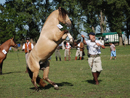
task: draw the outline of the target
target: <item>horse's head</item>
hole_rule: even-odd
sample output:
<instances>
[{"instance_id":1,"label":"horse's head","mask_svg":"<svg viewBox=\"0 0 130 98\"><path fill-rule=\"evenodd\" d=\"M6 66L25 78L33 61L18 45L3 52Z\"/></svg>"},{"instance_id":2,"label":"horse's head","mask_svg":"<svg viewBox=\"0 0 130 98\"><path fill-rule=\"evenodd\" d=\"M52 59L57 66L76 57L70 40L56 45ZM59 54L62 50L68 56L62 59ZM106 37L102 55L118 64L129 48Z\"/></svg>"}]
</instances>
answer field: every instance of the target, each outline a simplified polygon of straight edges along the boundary
<instances>
[{"instance_id":1,"label":"horse's head","mask_svg":"<svg viewBox=\"0 0 130 98\"><path fill-rule=\"evenodd\" d=\"M68 16L68 12L64 9L60 7L59 6L58 12L59 10L59 17L58 18L60 22L67 25L67 26L71 26L71 21Z\"/></svg>"},{"instance_id":2,"label":"horse's head","mask_svg":"<svg viewBox=\"0 0 130 98\"><path fill-rule=\"evenodd\" d=\"M16 47L18 47L16 43L15 42L14 38L9 39L12 40L10 42L10 46L18 48Z\"/></svg>"}]
</instances>

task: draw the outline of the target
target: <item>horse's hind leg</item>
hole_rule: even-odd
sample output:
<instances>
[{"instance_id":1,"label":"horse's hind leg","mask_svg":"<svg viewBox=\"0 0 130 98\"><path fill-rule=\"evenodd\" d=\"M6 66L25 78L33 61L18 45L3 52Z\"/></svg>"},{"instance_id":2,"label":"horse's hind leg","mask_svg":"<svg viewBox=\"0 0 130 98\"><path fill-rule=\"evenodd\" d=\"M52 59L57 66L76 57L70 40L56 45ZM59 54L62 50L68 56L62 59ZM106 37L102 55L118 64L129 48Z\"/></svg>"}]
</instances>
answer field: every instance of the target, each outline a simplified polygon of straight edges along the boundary
<instances>
[{"instance_id":1,"label":"horse's hind leg","mask_svg":"<svg viewBox=\"0 0 130 98\"><path fill-rule=\"evenodd\" d=\"M1 61L0 66L0 75L2 75L2 69L3 61Z\"/></svg>"},{"instance_id":2,"label":"horse's hind leg","mask_svg":"<svg viewBox=\"0 0 130 98\"><path fill-rule=\"evenodd\" d=\"M33 85L34 85L36 90L38 91L39 90L38 87L36 83L36 79L38 75L39 71L40 70L35 70L37 71L33 72L33 76L31 82L32 80Z\"/></svg>"},{"instance_id":3,"label":"horse's hind leg","mask_svg":"<svg viewBox=\"0 0 130 98\"><path fill-rule=\"evenodd\" d=\"M49 71L49 67L50 63L48 62L47 61L47 66L44 70L43 77L43 79L50 83L50 84L54 86L55 89L59 89L57 84L56 84L49 79L48 77Z\"/></svg>"}]
</instances>

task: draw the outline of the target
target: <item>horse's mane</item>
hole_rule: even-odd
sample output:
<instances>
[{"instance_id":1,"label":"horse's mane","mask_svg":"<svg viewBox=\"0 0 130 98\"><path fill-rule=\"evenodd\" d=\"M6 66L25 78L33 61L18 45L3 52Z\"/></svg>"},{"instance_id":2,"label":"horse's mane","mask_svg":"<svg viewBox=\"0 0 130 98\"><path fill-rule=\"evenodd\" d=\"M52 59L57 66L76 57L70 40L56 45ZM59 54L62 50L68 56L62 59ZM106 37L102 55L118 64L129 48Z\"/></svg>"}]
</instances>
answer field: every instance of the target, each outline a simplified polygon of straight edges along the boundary
<instances>
[{"instance_id":1,"label":"horse's mane","mask_svg":"<svg viewBox=\"0 0 130 98\"><path fill-rule=\"evenodd\" d=\"M68 12L63 8L59 8L59 14L65 19L66 18L66 14L68 14Z\"/></svg>"}]
</instances>

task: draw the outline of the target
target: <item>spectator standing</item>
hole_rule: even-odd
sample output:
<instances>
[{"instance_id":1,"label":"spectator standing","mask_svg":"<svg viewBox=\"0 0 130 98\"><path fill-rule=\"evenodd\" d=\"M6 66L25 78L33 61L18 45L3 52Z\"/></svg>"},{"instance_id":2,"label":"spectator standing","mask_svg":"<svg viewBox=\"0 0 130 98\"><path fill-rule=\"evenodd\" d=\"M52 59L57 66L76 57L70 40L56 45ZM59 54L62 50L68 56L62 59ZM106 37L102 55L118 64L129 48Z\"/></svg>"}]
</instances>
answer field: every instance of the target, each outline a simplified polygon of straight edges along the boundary
<instances>
[{"instance_id":1,"label":"spectator standing","mask_svg":"<svg viewBox=\"0 0 130 98\"><path fill-rule=\"evenodd\" d=\"M111 55L110 60L112 59L113 56L116 60L116 49L114 44L110 43L109 42L110 48Z\"/></svg>"},{"instance_id":2,"label":"spectator standing","mask_svg":"<svg viewBox=\"0 0 130 98\"><path fill-rule=\"evenodd\" d=\"M22 49L25 53L26 65L26 69L25 73L27 73L28 72L27 67L28 67L27 62L28 57L31 50L32 50L34 46L30 41L29 42L30 38L26 38L26 43L24 43Z\"/></svg>"}]
</instances>

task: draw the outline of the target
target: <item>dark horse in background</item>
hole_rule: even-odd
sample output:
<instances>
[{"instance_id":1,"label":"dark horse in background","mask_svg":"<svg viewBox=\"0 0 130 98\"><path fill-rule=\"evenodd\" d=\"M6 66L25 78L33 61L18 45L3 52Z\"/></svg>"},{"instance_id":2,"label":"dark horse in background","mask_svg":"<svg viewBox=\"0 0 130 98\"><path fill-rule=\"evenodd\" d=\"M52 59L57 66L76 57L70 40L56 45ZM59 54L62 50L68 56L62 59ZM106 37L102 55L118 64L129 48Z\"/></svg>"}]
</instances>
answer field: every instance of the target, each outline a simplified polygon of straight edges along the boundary
<instances>
[{"instance_id":1,"label":"dark horse in background","mask_svg":"<svg viewBox=\"0 0 130 98\"><path fill-rule=\"evenodd\" d=\"M2 69L3 61L5 60L10 47L12 46L13 47L17 47L17 45L14 41L14 38L12 38L8 40L1 45L0 46L0 75L2 75Z\"/></svg>"}]
</instances>

